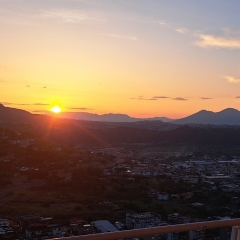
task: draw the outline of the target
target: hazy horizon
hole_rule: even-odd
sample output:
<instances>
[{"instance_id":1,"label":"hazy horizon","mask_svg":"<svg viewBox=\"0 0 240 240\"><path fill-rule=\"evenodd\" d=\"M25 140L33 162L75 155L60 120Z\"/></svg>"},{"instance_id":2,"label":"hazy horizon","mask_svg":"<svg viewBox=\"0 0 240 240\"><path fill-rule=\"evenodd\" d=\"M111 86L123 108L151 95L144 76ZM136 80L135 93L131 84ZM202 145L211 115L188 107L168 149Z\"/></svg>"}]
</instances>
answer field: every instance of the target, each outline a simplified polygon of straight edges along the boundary
<instances>
[{"instance_id":1,"label":"hazy horizon","mask_svg":"<svg viewBox=\"0 0 240 240\"><path fill-rule=\"evenodd\" d=\"M126 122L132 122L147 119L145 120L150 120L155 118L164 122L172 122L180 120L188 119L188 118L192 119L192 117L196 117L201 121L202 121L204 116L207 125L208 119L207 119L209 115L205 115L208 114L214 114L216 118L215 119L216 121L219 117L221 118L219 114L224 114L224 118L228 116L228 121L222 124L227 124L227 123L230 119L230 123L234 118L237 122L239 121L235 118L240 116L240 111L234 108L227 108L216 112L205 109L203 109L197 112L192 113L181 118L175 119L169 118L165 116L158 116L158 115L151 117L139 117L137 118L133 116L129 115L125 113L115 112L117 113L108 112L101 114L94 113L83 111L78 111L70 112L62 111L58 113L54 112L50 110L42 111L41 109L40 111L36 110L31 113L34 114L47 115L62 118L82 120L93 121ZM1 105L7 108L20 110L24 110L24 109L17 107L19 108L12 108L12 106L5 106L0 101L0 107ZM236 113L239 114L239 116L236 115ZM226 121L227 119L223 120Z\"/></svg>"}]
</instances>

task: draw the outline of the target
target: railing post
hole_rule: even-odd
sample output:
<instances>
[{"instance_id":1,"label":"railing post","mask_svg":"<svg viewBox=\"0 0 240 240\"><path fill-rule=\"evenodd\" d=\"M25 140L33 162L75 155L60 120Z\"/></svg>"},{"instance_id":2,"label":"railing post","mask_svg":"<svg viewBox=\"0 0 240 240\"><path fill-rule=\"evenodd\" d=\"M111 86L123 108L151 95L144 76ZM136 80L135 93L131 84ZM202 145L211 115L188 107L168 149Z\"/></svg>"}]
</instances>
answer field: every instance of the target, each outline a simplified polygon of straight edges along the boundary
<instances>
[{"instance_id":1,"label":"railing post","mask_svg":"<svg viewBox=\"0 0 240 240\"><path fill-rule=\"evenodd\" d=\"M237 238L235 239L240 240L240 231L239 226L236 226L237 230Z\"/></svg>"},{"instance_id":2,"label":"railing post","mask_svg":"<svg viewBox=\"0 0 240 240\"><path fill-rule=\"evenodd\" d=\"M240 240L240 231L239 226L233 226L232 229L231 236L231 240Z\"/></svg>"}]
</instances>

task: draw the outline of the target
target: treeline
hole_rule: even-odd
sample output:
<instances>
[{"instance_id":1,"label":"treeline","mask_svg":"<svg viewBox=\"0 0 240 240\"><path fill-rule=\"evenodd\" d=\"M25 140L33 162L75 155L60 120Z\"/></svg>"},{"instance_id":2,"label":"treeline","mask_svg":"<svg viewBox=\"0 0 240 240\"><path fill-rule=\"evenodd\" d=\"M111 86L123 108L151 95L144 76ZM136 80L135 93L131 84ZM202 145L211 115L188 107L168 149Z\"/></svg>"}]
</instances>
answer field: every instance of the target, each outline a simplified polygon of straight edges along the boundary
<instances>
[{"instance_id":1,"label":"treeline","mask_svg":"<svg viewBox=\"0 0 240 240\"><path fill-rule=\"evenodd\" d=\"M226 127L218 128L199 128L187 126L183 126L174 130L168 131L162 131L142 129L122 127L98 130L100 129L80 129L78 128L69 130L63 129L55 129L52 131L48 131L48 135L47 138L51 140L59 143L68 144L75 144L104 145L108 145L116 143L161 143L166 145L181 144L201 145L206 146L206 145L229 146L237 146L240 141L240 128L230 128Z\"/></svg>"},{"instance_id":2,"label":"treeline","mask_svg":"<svg viewBox=\"0 0 240 240\"><path fill-rule=\"evenodd\" d=\"M200 127L185 125L172 130L166 131L152 130L141 128L127 126L125 127L97 128L97 123L95 123L94 128L90 128L86 121L67 120L52 118L39 118L39 119L24 125L15 123L13 124L5 124L4 127L22 133L27 134L36 138L54 142L58 144L71 145L83 144L93 146L108 146L113 144L126 143L159 143L163 145L168 145L183 144L203 146L238 146L240 141L240 127L234 126L211 127L211 126ZM100 122L98 126L103 126Z\"/></svg>"}]
</instances>

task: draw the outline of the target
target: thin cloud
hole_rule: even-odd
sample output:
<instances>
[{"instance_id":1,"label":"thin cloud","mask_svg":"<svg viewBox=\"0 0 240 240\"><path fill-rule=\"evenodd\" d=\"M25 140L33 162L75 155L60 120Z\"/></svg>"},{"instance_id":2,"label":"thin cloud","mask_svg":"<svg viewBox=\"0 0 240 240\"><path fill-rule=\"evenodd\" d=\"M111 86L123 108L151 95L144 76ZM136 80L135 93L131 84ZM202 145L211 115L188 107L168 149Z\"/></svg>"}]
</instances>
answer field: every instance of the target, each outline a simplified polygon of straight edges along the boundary
<instances>
[{"instance_id":1,"label":"thin cloud","mask_svg":"<svg viewBox=\"0 0 240 240\"><path fill-rule=\"evenodd\" d=\"M175 30L176 31L183 34L188 32L188 29L184 28L180 28Z\"/></svg>"},{"instance_id":2,"label":"thin cloud","mask_svg":"<svg viewBox=\"0 0 240 240\"><path fill-rule=\"evenodd\" d=\"M224 77L228 82L233 83L239 83L240 82L240 78L239 78L232 76L224 76Z\"/></svg>"},{"instance_id":3,"label":"thin cloud","mask_svg":"<svg viewBox=\"0 0 240 240\"><path fill-rule=\"evenodd\" d=\"M137 98L129 98L131 99L140 100L155 101L156 101L160 99L168 99L171 97L163 96L154 96L150 98L146 98L142 96L138 96Z\"/></svg>"},{"instance_id":4,"label":"thin cloud","mask_svg":"<svg viewBox=\"0 0 240 240\"><path fill-rule=\"evenodd\" d=\"M232 35L239 36L240 32L239 29L229 28L224 28L222 29L224 33L228 35Z\"/></svg>"},{"instance_id":5,"label":"thin cloud","mask_svg":"<svg viewBox=\"0 0 240 240\"><path fill-rule=\"evenodd\" d=\"M196 36L200 39L196 43L197 46L204 48L212 47L217 48L234 49L240 49L240 40L237 38L233 38L221 37L209 35L200 34Z\"/></svg>"},{"instance_id":6,"label":"thin cloud","mask_svg":"<svg viewBox=\"0 0 240 240\"><path fill-rule=\"evenodd\" d=\"M240 96L236 96L235 98L240 98Z\"/></svg>"},{"instance_id":7,"label":"thin cloud","mask_svg":"<svg viewBox=\"0 0 240 240\"><path fill-rule=\"evenodd\" d=\"M128 40L135 41L139 40L135 37L133 36L128 36L113 34L109 34L106 36L113 38L118 38Z\"/></svg>"},{"instance_id":8,"label":"thin cloud","mask_svg":"<svg viewBox=\"0 0 240 240\"><path fill-rule=\"evenodd\" d=\"M152 101L159 100L155 98L148 98L150 99L145 99L143 100L148 100Z\"/></svg>"},{"instance_id":9,"label":"thin cloud","mask_svg":"<svg viewBox=\"0 0 240 240\"><path fill-rule=\"evenodd\" d=\"M189 100L188 99L181 97L175 97L177 98L172 98L172 100L183 101Z\"/></svg>"},{"instance_id":10,"label":"thin cloud","mask_svg":"<svg viewBox=\"0 0 240 240\"><path fill-rule=\"evenodd\" d=\"M165 22L161 21L160 21L157 23L163 26L167 25L166 24Z\"/></svg>"},{"instance_id":11,"label":"thin cloud","mask_svg":"<svg viewBox=\"0 0 240 240\"><path fill-rule=\"evenodd\" d=\"M3 105L9 105L24 106L49 106L49 104L41 103L33 103L35 104L27 103L16 103L6 102L2 102Z\"/></svg>"},{"instance_id":12,"label":"thin cloud","mask_svg":"<svg viewBox=\"0 0 240 240\"><path fill-rule=\"evenodd\" d=\"M23 106L30 105L32 104L18 103L4 102L0 102L4 105L14 105Z\"/></svg>"},{"instance_id":13,"label":"thin cloud","mask_svg":"<svg viewBox=\"0 0 240 240\"><path fill-rule=\"evenodd\" d=\"M79 23L85 21L90 21L103 22L107 20L105 19L96 17L96 14L93 14L93 16L91 16L85 12L72 11L60 10L56 10L54 11L48 11L44 12L41 16L42 18L51 19L56 19L62 22L69 23Z\"/></svg>"},{"instance_id":14,"label":"thin cloud","mask_svg":"<svg viewBox=\"0 0 240 240\"><path fill-rule=\"evenodd\" d=\"M51 113L49 111L43 110L35 110L32 112L37 113L42 113L46 114L47 113Z\"/></svg>"},{"instance_id":15,"label":"thin cloud","mask_svg":"<svg viewBox=\"0 0 240 240\"><path fill-rule=\"evenodd\" d=\"M2 105L12 105L14 103L6 102L0 102Z\"/></svg>"},{"instance_id":16,"label":"thin cloud","mask_svg":"<svg viewBox=\"0 0 240 240\"><path fill-rule=\"evenodd\" d=\"M168 99L170 97L164 96L155 96L152 98L161 99Z\"/></svg>"},{"instance_id":17,"label":"thin cloud","mask_svg":"<svg viewBox=\"0 0 240 240\"><path fill-rule=\"evenodd\" d=\"M30 87L30 85L25 86L28 87Z\"/></svg>"},{"instance_id":18,"label":"thin cloud","mask_svg":"<svg viewBox=\"0 0 240 240\"><path fill-rule=\"evenodd\" d=\"M35 103L32 105L45 106L49 106L49 104L41 103Z\"/></svg>"},{"instance_id":19,"label":"thin cloud","mask_svg":"<svg viewBox=\"0 0 240 240\"><path fill-rule=\"evenodd\" d=\"M209 100L213 98L204 97L201 97L202 100Z\"/></svg>"},{"instance_id":20,"label":"thin cloud","mask_svg":"<svg viewBox=\"0 0 240 240\"><path fill-rule=\"evenodd\" d=\"M155 101L159 99L153 97L151 98L144 98L143 96L139 96L136 98L131 98L131 99L136 100L140 100L151 101Z\"/></svg>"},{"instance_id":21,"label":"thin cloud","mask_svg":"<svg viewBox=\"0 0 240 240\"><path fill-rule=\"evenodd\" d=\"M74 108L70 108L68 109L75 110L93 110L93 109L81 107L72 107Z\"/></svg>"},{"instance_id":22,"label":"thin cloud","mask_svg":"<svg viewBox=\"0 0 240 240\"><path fill-rule=\"evenodd\" d=\"M18 104L13 104L15 105L24 106L28 106L33 104L30 104L20 103Z\"/></svg>"}]
</instances>

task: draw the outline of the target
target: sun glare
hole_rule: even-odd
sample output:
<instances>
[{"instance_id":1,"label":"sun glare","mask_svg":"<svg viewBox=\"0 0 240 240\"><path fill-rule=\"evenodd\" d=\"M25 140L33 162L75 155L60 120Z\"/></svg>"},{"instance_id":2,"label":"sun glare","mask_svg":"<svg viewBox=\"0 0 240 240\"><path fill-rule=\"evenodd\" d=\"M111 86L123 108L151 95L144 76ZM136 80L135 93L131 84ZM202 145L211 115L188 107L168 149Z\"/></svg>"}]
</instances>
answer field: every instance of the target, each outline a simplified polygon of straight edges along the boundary
<instances>
[{"instance_id":1,"label":"sun glare","mask_svg":"<svg viewBox=\"0 0 240 240\"><path fill-rule=\"evenodd\" d=\"M55 106L50 109L50 110L55 113L59 113L63 110L58 106Z\"/></svg>"}]
</instances>

